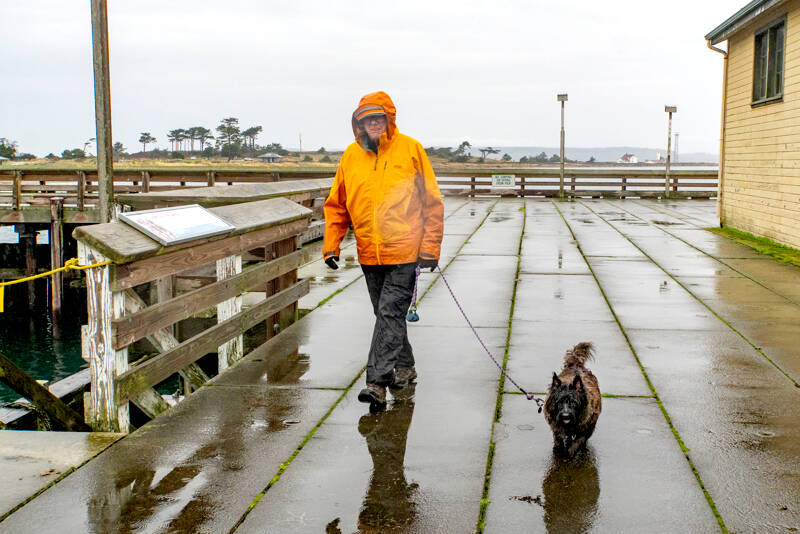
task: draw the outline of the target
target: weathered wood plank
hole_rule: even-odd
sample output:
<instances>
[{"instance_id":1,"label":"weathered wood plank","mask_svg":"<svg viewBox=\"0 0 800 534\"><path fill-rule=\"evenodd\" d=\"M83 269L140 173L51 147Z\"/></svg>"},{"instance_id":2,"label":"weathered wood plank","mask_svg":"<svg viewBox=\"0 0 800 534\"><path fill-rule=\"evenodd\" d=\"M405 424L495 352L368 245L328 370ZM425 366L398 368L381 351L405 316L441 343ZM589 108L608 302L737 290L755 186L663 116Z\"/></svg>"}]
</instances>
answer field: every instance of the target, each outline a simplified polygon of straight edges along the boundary
<instances>
[{"instance_id":1,"label":"weathered wood plank","mask_svg":"<svg viewBox=\"0 0 800 534\"><path fill-rule=\"evenodd\" d=\"M277 313L268 319L267 324L267 338L272 337L283 329L291 324L296 319L296 302ZM292 270L270 281L267 286L267 296L274 294L291 286L297 281L297 270ZM272 256L277 258L292 254L297 250L297 237L292 237L275 243L267 247L267 253L271 253Z\"/></svg>"},{"instance_id":2,"label":"weathered wood plank","mask_svg":"<svg viewBox=\"0 0 800 534\"><path fill-rule=\"evenodd\" d=\"M83 418L47 389L30 377L7 358L4 354L0 353L0 381L6 384L18 393L27 399L42 412L59 423L68 430L75 431L90 431L91 429L83 420Z\"/></svg>"},{"instance_id":3,"label":"weathered wood plank","mask_svg":"<svg viewBox=\"0 0 800 534\"><path fill-rule=\"evenodd\" d=\"M164 412L171 407L156 390L152 388L147 388L132 398L131 401L135 405L150 418L153 419L158 415Z\"/></svg>"},{"instance_id":4,"label":"weathered wood plank","mask_svg":"<svg viewBox=\"0 0 800 534\"><path fill-rule=\"evenodd\" d=\"M117 196L117 201L122 204L129 205L138 210L153 208L157 206L175 206L193 204L199 204L206 207L210 207L249 202L273 198L306 194L306 199L315 196L327 196L332 185L332 178L299 180L265 183L239 184L227 187L207 187L185 188L168 191L151 192L147 194L121 194ZM217 173L213 180L222 180ZM209 176L208 181L213 179Z\"/></svg>"},{"instance_id":5,"label":"weathered wood plank","mask_svg":"<svg viewBox=\"0 0 800 534\"><path fill-rule=\"evenodd\" d=\"M75 238L86 243L96 250L116 263L121 264L173 253L179 250L196 247L205 241L200 239L165 247L132 227L122 222L110 223L79 227L72 233ZM205 242L219 242L225 239L309 218L312 211L285 198L274 198L266 200L248 203L246 209L236 205L214 208L210 210L233 226L234 230L227 234L208 238Z\"/></svg>"},{"instance_id":6,"label":"weathered wood plank","mask_svg":"<svg viewBox=\"0 0 800 534\"><path fill-rule=\"evenodd\" d=\"M165 352L178 346L180 344L169 329L158 329L148 334L147 338L154 347L161 352ZM205 373L196 363L193 363L178 372L184 379L188 381L192 389L197 389L204 385L209 379ZM140 311L149 309L134 290L129 289L125 291L126 298L125 303L127 314L135 314Z\"/></svg>"},{"instance_id":7,"label":"weathered wood plank","mask_svg":"<svg viewBox=\"0 0 800 534\"><path fill-rule=\"evenodd\" d=\"M89 398L89 405L85 407L86 419L96 431L106 431L127 433L129 428L129 412L127 403L117 404L114 394L114 384L116 377L128 369L127 349L115 350L112 344L112 320L124 315L125 299L124 294L110 291L110 266L105 266L85 270L86 277L88 324L82 327L82 356L89 362L92 379L92 386ZM79 259L82 266L106 261L105 257L79 241L78 246Z\"/></svg>"},{"instance_id":8,"label":"weathered wood plank","mask_svg":"<svg viewBox=\"0 0 800 534\"><path fill-rule=\"evenodd\" d=\"M256 265L246 269L240 274L178 296L168 301L159 302L151 306L133 310L129 307L130 314L115 320L113 324L115 348L123 347L209 308L220 302L241 294L254 288L263 286L264 282L295 269L307 260L307 254L302 249L269 262Z\"/></svg>"},{"instance_id":9,"label":"weathered wood plank","mask_svg":"<svg viewBox=\"0 0 800 534\"><path fill-rule=\"evenodd\" d=\"M308 280L304 280L285 290L261 302L252 308L237 315L183 342L178 346L126 372L116 380L116 397L119 403L128 400L138 393L164 380L177 370L185 367L206 354L215 350L221 344L296 301L308 292L309 284Z\"/></svg>"},{"instance_id":10,"label":"weathered wood plank","mask_svg":"<svg viewBox=\"0 0 800 534\"><path fill-rule=\"evenodd\" d=\"M222 372L242 357L243 353L243 335L241 334L223 344L218 347L218 372ZM217 260L216 265L217 280L221 281L242 274L242 255L235 255ZM242 298L239 294L217 303L217 322L222 323L241 312L242 304Z\"/></svg>"},{"instance_id":11,"label":"weathered wood plank","mask_svg":"<svg viewBox=\"0 0 800 534\"><path fill-rule=\"evenodd\" d=\"M293 235L299 235L308 228L308 219L304 218L289 223L220 240L205 243L167 255L161 255L130 263L116 266L111 287L115 290L129 288L165 276L175 274L188 269L215 261L220 258L236 254L272 243Z\"/></svg>"}]
</instances>

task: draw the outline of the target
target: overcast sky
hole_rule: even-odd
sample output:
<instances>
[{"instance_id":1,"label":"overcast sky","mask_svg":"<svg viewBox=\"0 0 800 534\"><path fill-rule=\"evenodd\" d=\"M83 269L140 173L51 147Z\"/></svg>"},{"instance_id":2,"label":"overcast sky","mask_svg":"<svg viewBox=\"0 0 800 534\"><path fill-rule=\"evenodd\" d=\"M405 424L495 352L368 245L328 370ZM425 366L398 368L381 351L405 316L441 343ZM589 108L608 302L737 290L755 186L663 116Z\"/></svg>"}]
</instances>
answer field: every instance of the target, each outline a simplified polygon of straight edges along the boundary
<instances>
[{"instance_id":1,"label":"overcast sky","mask_svg":"<svg viewBox=\"0 0 800 534\"><path fill-rule=\"evenodd\" d=\"M453 146L466 139L477 145L558 145L560 121L556 93L569 92L566 114L567 145L586 147L631 145L657 148L666 145L665 103L679 106L673 130L680 132L680 152L718 152L722 57L706 48L703 36L744 5L746 0L676 0L667 3L630 0L605 2L532 0L485 2L428 0L360 1L215 1L109 0L109 25L113 136L131 151L140 150L139 132L150 131L166 149L168 130L199 125L213 129L222 117L239 117L241 126L262 125L261 145L274 141L295 149L301 132L304 149L343 148L352 141L350 115L362 94L385 89L397 104L399 129L426 145ZM20 150L41 155L79 146L95 135L90 10L90 0L3 0L0 36L3 53L0 89L0 136L18 141Z\"/></svg>"}]
</instances>

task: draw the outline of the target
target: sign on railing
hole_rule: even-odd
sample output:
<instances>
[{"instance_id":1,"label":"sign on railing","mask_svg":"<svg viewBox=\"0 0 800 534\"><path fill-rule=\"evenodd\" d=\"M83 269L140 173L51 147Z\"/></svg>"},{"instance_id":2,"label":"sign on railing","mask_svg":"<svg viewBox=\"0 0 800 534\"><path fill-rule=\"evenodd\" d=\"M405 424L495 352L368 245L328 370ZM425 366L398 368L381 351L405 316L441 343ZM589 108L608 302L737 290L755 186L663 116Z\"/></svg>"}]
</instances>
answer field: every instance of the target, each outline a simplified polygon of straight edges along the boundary
<instances>
[{"instance_id":1,"label":"sign on railing","mask_svg":"<svg viewBox=\"0 0 800 534\"><path fill-rule=\"evenodd\" d=\"M516 178L514 174L492 174L492 188L499 188L512 189L516 186L515 182L515 178Z\"/></svg>"}]
</instances>

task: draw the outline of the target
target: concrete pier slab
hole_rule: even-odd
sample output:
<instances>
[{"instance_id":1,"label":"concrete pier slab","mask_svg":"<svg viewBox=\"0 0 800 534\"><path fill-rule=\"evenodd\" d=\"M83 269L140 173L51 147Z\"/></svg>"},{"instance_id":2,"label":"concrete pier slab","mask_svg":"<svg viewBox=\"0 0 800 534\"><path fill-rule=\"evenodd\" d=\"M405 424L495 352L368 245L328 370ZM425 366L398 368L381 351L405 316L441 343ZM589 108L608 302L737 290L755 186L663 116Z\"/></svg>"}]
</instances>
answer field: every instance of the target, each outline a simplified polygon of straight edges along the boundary
<instances>
[{"instance_id":1,"label":"concrete pier slab","mask_svg":"<svg viewBox=\"0 0 800 534\"><path fill-rule=\"evenodd\" d=\"M536 413L522 395L504 395L502 419L495 427L495 450L484 533L552 533L559 532L672 533L679 532L708 533L719 532L720 528L655 401L651 399L603 398L603 411L587 449L571 461L560 460L552 454L552 434L542 415Z\"/></svg>"},{"instance_id":2,"label":"concrete pier slab","mask_svg":"<svg viewBox=\"0 0 800 534\"><path fill-rule=\"evenodd\" d=\"M98 454L122 437L123 434L103 433L17 431L3 430L0 434L0 518L11 510Z\"/></svg>"}]
</instances>

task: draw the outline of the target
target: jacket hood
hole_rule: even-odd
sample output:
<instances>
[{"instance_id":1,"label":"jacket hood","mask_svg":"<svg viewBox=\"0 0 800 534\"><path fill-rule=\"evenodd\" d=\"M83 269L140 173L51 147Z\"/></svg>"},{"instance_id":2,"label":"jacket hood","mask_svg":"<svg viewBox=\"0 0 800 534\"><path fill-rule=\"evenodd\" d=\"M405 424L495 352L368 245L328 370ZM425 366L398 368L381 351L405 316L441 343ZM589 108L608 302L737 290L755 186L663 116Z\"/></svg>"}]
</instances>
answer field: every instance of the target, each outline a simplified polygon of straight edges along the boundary
<instances>
[{"instance_id":1,"label":"jacket hood","mask_svg":"<svg viewBox=\"0 0 800 534\"><path fill-rule=\"evenodd\" d=\"M396 109L393 102L387 93L381 91L366 94L361 98L357 107L353 113L351 121L354 135L356 140L363 149L368 150L366 133L358 124L357 117L367 111L380 112L381 108L387 117L387 130L381 137L381 142L383 142L384 136L387 140L391 140L397 132L396 119Z\"/></svg>"}]
</instances>

